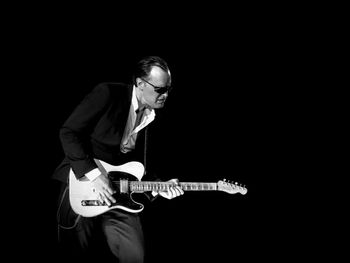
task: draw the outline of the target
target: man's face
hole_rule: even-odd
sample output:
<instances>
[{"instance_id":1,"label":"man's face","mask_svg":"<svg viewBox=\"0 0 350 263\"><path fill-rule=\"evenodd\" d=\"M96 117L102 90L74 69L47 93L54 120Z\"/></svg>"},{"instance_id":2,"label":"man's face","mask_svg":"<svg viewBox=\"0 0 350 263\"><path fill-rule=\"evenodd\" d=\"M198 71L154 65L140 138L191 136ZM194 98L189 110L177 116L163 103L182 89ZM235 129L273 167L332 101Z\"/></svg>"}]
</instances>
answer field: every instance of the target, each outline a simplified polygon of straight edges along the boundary
<instances>
[{"instance_id":1,"label":"man's face","mask_svg":"<svg viewBox=\"0 0 350 263\"><path fill-rule=\"evenodd\" d=\"M164 107L165 102L168 96L168 89L170 86L171 79L169 74L159 67L154 66L151 71L147 79L141 79L142 99L142 103L146 104L147 106L152 108L157 109Z\"/></svg>"}]
</instances>

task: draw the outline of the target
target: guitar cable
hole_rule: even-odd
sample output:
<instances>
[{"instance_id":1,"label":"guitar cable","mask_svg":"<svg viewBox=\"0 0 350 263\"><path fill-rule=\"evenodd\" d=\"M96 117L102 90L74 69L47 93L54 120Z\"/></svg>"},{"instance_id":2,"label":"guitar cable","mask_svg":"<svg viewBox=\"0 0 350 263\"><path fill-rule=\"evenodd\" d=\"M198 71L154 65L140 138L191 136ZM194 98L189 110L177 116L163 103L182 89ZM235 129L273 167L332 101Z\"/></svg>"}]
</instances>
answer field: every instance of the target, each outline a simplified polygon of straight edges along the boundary
<instances>
[{"instance_id":1,"label":"guitar cable","mask_svg":"<svg viewBox=\"0 0 350 263\"><path fill-rule=\"evenodd\" d=\"M65 229L67 230L72 229L76 227L81 217L81 215L78 215L74 222L75 223L71 226L64 226L61 224L60 223L60 217L61 219L60 213L61 207L63 203L65 196L69 187L67 184L63 193L58 207L56 216L57 224L58 229L56 230L58 231L57 234L58 242L60 239L60 228Z\"/></svg>"}]
</instances>

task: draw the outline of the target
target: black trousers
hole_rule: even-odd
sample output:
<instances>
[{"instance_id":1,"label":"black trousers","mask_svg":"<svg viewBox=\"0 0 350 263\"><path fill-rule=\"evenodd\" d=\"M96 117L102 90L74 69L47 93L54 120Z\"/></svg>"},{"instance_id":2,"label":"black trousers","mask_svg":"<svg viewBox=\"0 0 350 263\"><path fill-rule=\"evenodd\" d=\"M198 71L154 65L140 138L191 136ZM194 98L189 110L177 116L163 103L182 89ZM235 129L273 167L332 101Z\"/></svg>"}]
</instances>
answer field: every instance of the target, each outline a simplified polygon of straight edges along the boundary
<instances>
[{"instance_id":1,"label":"black trousers","mask_svg":"<svg viewBox=\"0 0 350 263\"><path fill-rule=\"evenodd\" d=\"M110 210L105 213L98 216L89 218L78 216L70 207L67 187L62 187L61 196L58 209L58 221L59 241L62 260L84 260L84 262L97 262L103 260L105 262L134 263L140 263L144 262L144 239L141 221L138 215L115 209Z\"/></svg>"}]
</instances>

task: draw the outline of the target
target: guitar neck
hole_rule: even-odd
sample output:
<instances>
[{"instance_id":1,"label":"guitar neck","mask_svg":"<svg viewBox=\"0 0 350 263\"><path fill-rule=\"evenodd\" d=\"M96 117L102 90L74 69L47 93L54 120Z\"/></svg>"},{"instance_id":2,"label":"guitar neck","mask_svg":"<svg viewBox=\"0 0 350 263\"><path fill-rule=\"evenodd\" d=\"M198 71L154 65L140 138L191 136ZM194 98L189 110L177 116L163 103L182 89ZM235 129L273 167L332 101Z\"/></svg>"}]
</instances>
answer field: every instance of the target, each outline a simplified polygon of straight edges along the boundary
<instances>
[{"instance_id":1,"label":"guitar neck","mask_svg":"<svg viewBox=\"0 0 350 263\"><path fill-rule=\"evenodd\" d=\"M152 191L164 191L168 189L172 186L175 184L168 182L160 182L148 181L150 182L142 181L132 181L134 182L130 182L130 190L133 191L139 192ZM218 190L217 183L199 182L182 182L177 185L184 191L214 191Z\"/></svg>"}]
</instances>

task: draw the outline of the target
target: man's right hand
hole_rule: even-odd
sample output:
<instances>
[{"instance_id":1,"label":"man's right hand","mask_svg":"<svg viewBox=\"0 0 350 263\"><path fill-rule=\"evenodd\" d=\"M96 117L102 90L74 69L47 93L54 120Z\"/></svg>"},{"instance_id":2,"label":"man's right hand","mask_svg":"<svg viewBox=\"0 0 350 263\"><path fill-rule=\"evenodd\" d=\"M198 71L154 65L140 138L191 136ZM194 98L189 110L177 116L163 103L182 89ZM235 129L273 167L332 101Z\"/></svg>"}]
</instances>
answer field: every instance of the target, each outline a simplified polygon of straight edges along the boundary
<instances>
[{"instance_id":1,"label":"man's right hand","mask_svg":"<svg viewBox=\"0 0 350 263\"><path fill-rule=\"evenodd\" d=\"M101 202L106 202L106 203L109 207L111 204L116 202L115 198L112 195L117 192L112 188L109 178L102 174L99 175L99 176L94 179L91 183L94 190L98 197Z\"/></svg>"}]
</instances>

